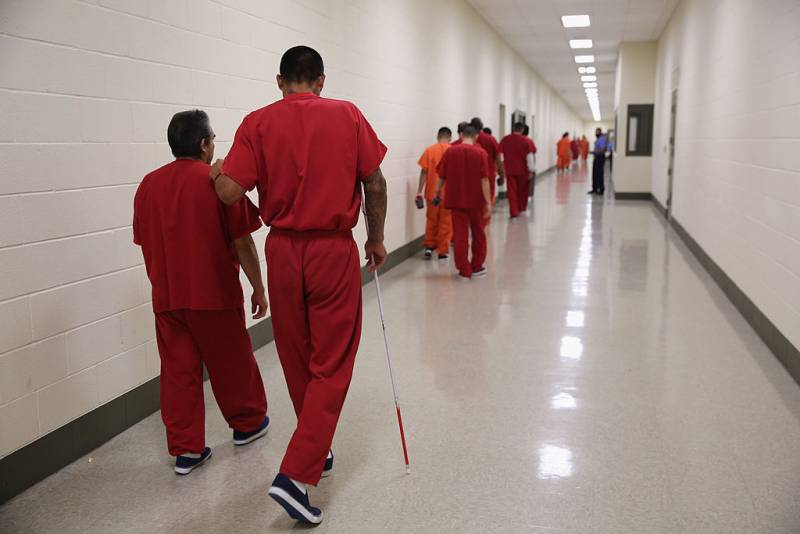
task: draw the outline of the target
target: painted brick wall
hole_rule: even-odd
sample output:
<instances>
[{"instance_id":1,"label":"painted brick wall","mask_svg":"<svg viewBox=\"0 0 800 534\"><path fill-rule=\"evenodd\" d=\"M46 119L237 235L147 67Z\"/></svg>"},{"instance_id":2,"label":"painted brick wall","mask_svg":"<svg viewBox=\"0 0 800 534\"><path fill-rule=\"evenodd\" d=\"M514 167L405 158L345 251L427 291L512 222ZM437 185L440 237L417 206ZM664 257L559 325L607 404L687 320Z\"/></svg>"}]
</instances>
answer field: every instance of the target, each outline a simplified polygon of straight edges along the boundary
<instances>
[{"instance_id":1,"label":"painted brick wall","mask_svg":"<svg viewBox=\"0 0 800 534\"><path fill-rule=\"evenodd\" d=\"M666 203L671 91L676 87L678 92L673 214L701 246L795 346L800 346L800 139L797 128L800 119L800 4L796 0L682 1L660 39L658 54L653 174L653 193L662 203Z\"/></svg>"},{"instance_id":2,"label":"painted brick wall","mask_svg":"<svg viewBox=\"0 0 800 534\"><path fill-rule=\"evenodd\" d=\"M131 244L131 198L142 175L171 159L164 135L172 113L195 106L208 110L217 136L218 156L224 156L243 115L280 97L274 81L281 52L301 42L318 48L325 58L328 77L326 95L356 101L391 150L383 167L389 181L388 249L395 249L424 232L424 218L410 203L418 173L415 161L441 125L478 115L497 130L500 103L536 115L536 141L544 148L537 162L543 169L553 164L553 151L546 149L563 130L582 131L582 122L469 6L459 0L293 0L4 0L0 5L0 354L0 457L159 374L148 285L139 250ZM256 239L261 246L266 232L260 231Z\"/></svg>"}]
</instances>

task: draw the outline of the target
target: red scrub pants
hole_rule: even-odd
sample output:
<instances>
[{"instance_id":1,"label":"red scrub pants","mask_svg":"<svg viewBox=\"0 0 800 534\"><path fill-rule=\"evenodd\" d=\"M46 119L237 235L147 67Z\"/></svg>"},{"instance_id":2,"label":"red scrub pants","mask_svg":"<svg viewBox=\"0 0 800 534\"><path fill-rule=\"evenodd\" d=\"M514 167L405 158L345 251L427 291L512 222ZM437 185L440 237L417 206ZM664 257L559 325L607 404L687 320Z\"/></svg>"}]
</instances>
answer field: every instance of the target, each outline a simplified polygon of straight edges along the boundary
<instances>
[{"instance_id":1,"label":"red scrub pants","mask_svg":"<svg viewBox=\"0 0 800 534\"><path fill-rule=\"evenodd\" d=\"M527 209L527 202L529 190L529 183L528 176L507 175L507 188L509 209L511 217L515 217Z\"/></svg>"},{"instance_id":2,"label":"red scrub pants","mask_svg":"<svg viewBox=\"0 0 800 534\"><path fill-rule=\"evenodd\" d=\"M203 362L207 368L213 393L224 417L232 429L250 433L263 423L267 410L267 401L263 384L245 325L244 310L240 309L204 311L184 309L155 313L157 341L161 362L160 394L162 419L166 427L168 448L171 455L176 456L186 453L202 453L205 447L205 423L203 381Z\"/></svg>"},{"instance_id":3,"label":"red scrub pants","mask_svg":"<svg viewBox=\"0 0 800 534\"><path fill-rule=\"evenodd\" d=\"M456 268L462 276L469 277L476 271L483 267L487 252L487 242L484 228L485 224L482 207L473 209L451 209L454 229L454 255ZM469 237L470 231L472 235L472 260L468 259Z\"/></svg>"},{"instance_id":4,"label":"red scrub pants","mask_svg":"<svg viewBox=\"0 0 800 534\"><path fill-rule=\"evenodd\" d=\"M313 485L319 482L350 382L361 333L362 301L359 252L350 232L324 232L320 231L292 232L273 228L267 238L266 253L268 272L268 286L276 346L297 418L297 426L289 443L279 471L294 480Z\"/></svg>"}]
</instances>

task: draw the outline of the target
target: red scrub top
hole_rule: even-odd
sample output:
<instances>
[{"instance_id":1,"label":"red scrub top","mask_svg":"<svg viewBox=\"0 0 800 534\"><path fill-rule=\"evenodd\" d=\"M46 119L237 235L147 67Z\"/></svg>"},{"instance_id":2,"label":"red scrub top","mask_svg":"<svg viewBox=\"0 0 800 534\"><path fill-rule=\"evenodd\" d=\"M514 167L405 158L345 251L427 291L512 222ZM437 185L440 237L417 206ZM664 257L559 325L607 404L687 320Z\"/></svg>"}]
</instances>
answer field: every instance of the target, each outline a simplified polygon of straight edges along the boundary
<instances>
[{"instance_id":1,"label":"red scrub top","mask_svg":"<svg viewBox=\"0 0 800 534\"><path fill-rule=\"evenodd\" d=\"M221 171L249 191L258 185L260 214L265 224L279 229L299 231L314 230L350 230L356 225L361 201L359 180L364 180L378 168L386 152L386 148L357 107L350 102L319 97L311 93L289 94L281 100L246 115L236 134Z\"/></svg>"},{"instance_id":2,"label":"red scrub top","mask_svg":"<svg viewBox=\"0 0 800 534\"><path fill-rule=\"evenodd\" d=\"M135 243L141 246L147 271L152 287L152 300L154 313L181 309L206 310L239 309L243 304L243 295L239 279L239 263L232 241L251 233L261 226L257 209L246 197L232 206L226 206L220 202L209 178L210 166L198 160L179 159L152 172L144 177L135 194L133 229Z\"/></svg>"},{"instance_id":3,"label":"red scrub top","mask_svg":"<svg viewBox=\"0 0 800 534\"><path fill-rule=\"evenodd\" d=\"M532 154L536 154L537 152L537 148L533 140L527 136L523 136L528 144L530 145Z\"/></svg>"},{"instance_id":4,"label":"red scrub top","mask_svg":"<svg viewBox=\"0 0 800 534\"><path fill-rule=\"evenodd\" d=\"M532 152L531 145L528 138L520 134L513 133L504 137L500 143L504 156L504 163L507 174L513 176L520 176L527 177L529 173L527 165L527 155Z\"/></svg>"},{"instance_id":5,"label":"red scrub top","mask_svg":"<svg viewBox=\"0 0 800 534\"><path fill-rule=\"evenodd\" d=\"M492 181L497 173L496 164L496 159L497 155L502 153L501 147L493 136L481 131L478 135L476 142L479 145L485 150L488 155L489 169L490 174L488 176Z\"/></svg>"},{"instance_id":6,"label":"red scrub top","mask_svg":"<svg viewBox=\"0 0 800 534\"><path fill-rule=\"evenodd\" d=\"M488 178L489 168L486 152L475 144L460 144L451 147L445 152L437 170L441 179L445 181L447 189L447 195L444 206L449 209L470 209L481 208L485 205L486 201L483 195L482 178Z\"/></svg>"}]
</instances>

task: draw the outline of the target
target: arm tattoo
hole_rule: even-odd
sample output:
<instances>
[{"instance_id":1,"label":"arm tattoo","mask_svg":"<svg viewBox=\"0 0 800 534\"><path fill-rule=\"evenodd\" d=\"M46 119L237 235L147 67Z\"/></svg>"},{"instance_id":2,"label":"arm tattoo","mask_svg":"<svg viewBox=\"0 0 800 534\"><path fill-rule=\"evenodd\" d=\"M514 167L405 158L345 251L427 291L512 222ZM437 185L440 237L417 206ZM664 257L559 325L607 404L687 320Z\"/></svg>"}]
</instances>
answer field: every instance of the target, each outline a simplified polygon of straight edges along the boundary
<instances>
[{"instance_id":1,"label":"arm tattoo","mask_svg":"<svg viewBox=\"0 0 800 534\"><path fill-rule=\"evenodd\" d=\"M365 205L365 209L368 228L368 240L375 242L382 243L384 239L384 225L387 208L387 183L379 167L364 181Z\"/></svg>"}]
</instances>

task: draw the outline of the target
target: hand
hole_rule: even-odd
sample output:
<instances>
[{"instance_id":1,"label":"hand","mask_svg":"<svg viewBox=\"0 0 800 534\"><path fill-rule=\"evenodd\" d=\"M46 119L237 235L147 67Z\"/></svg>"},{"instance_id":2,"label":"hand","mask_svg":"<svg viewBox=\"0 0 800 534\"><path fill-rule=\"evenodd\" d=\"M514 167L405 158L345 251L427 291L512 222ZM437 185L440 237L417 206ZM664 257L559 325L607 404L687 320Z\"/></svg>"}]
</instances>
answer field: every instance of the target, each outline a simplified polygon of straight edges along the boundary
<instances>
[{"instance_id":1,"label":"hand","mask_svg":"<svg viewBox=\"0 0 800 534\"><path fill-rule=\"evenodd\" d=\"M387 254L386 250L382 242L379 243L368 240L364 246L365 252L365 258L368 260L367 265L367 270L370 272L374 272L385 263Z\"/></svg>"},{"instance_id":2,"label":"hand","mask_svg":"<svg viewBox=\"0 0 800 534\"><path fill-rule=\"evenodd\" d=\"M266 314L268 309L268 303L267 298L263 289L259 291L254 291L251 297L251 311L253 315L252 318L255 319L259 319L264 318Z\"/></svg>"},{"instance_id":3,"label":"hand","mask_svg":"<svg viewBox=\"0 0 800 534\"><path fill-rule=\"evenodd\" d=\"M484 208L484 219L488 221L491 217L491 208L490 203L487 203Z\"/></svg>"},{"instance_id":4,"label":"hand","mask_svg":"<svg viewBox=\"0 0 800 534\"><path fill-rule=\"evenodd\" d=\"M498 176L497 181L497 185L500 186L504 185L505 181L505 180L504 176Z\"/></svg>"},{"instance_id":5,"label":"hand","mask_svg":"<svg viewBox=\"0 0 800 534\"><path fill-rule=\"evenodd\" d=\"M221 174L222 170L222 166L224 162L224 159L217 159L211 167L209 175L211 180L214 181Z\"/></svg>"},{"instance_id":6,"label":"hand","mask_svg":"<svg viewBox=\"0 0 800 534\"><path fill-rule=\"evenodd\" d=\"M423 209L424 207L424 200L422 196L423 195L418 194L415 198L415 204L418 210L419 209Z\"/></svg>"},{"instance_id":7,"label":"hand","mask_svg":"<svg viewBox=\"0 0 800 534\"><path fill-rule=\"evenodd\" d=\"M437 194L432 200L431 202L433 206L439 206L441 202L441 199L439 195Z\"/></svg>"}]
</instances>

